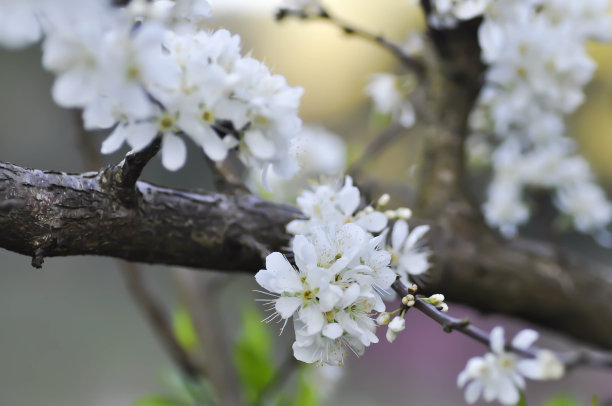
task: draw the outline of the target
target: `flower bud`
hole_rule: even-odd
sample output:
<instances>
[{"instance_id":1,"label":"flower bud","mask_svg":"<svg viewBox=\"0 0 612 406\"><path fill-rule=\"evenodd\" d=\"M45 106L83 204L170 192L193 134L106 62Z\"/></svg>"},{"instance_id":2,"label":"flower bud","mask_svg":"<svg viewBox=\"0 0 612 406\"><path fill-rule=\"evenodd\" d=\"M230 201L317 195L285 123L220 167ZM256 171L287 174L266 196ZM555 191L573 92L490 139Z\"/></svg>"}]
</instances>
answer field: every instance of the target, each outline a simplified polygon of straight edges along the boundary
<instances>
[{"instance_id":1,"label":"flower bud","mask_svg":"<svg viewBox=\"0 0 612 406\"><path fill-rule=\"evenodd\" d=\"M440 305L444 302L445 298L442 294L434 294L428 298L430 303L435 306L439 306Z\"/></svg>"},{"instance_id":2,"label":"flower bud","mask_svg":"<svg viewBox=\"0 0 612 406\"><path fill-rule=\"evenodd\" d=\"M408 292L414 295L418 290L418 286L416 284L412 284L408 286Z\"/></svg>"},{"instance_id":3,"label":"flower bud","mask_svg":"<svg viewBox=\"0 0 612 406\"><path fill-rule=\"evenodd\" d=\"M392 219L397 218L397 212L393 210L386 210L384 213L384 214L387 218L388 219Z\"/></svg>"},{"instance_id":4,"label":"flower bud","mask_svg":"<svg viewBox=\"0 0 612 406\"><path fill-rule=\"evenodd\" d=\"M413 295L412 294L408 294L402 298L402 304L407 305L408 305L409 302L413 302L413 305L415 299Z\"/></svg>"},{"instance_id":5,"label":"flower bud","mask_svg":"<svg viewBox=\"0 0 612 406\"><path fill-rule=\"evenodd\" d=\"M398 334L394 332L389 328L388 327L386 334L386 338L389 343L390 343L394 342L398 335Z\"/></svg>"},{"instance_id":6,"label":"flower bud","mask_svg":"<svg viewBox=\"0 0 612 406\"><path fill-rule=\"evenodd\" d=\"M380 326L388 324L390 320L390 314L386 312L382 312L384 313L380 313L376 320L376 323Z\"/></svg>"},{"instance_id":7,"label":"flower bud","mask_svg":"<svg viewBox=\"0 0 612 406\"><path fill-rule=\"evenodd\" d=\"M377 203L379 207L385 206L389 203L390 199L390 195L386 193L379 198Z\"/></svg>"},{"instance_id":8,"label":"flower bud","mask_svg":"<svg viewBox=\"0 0 612 406\"><path fill-rule=\"evenodd\" d=\"M363 213L366 214L370 214L374 212L374 208L372 206L368 206L364 208Z\"/></svg>"},{"instance_id":9,"label":"flower bud","mask_svg":"<svg viewBox=\"0 0 612 406\"><path fill-rule=\"evenodd\" d=\"M406 220L410 218L412 216L412 212L409 208L401 207L403 208L399 208L396 210L397 216L398 218Z\"/></svg>"},{"instance_id":10,"label":"flower bud","mask_svg":"<svg viewBox=\"0 0 612 406\"><path fill-rule=\"evenodd\" d=\"M445 303L441 303L437 308L438 310L444 313L448 312L448 305Z\"/></svg>"},{"instance_id":11,"label":"flower bud","mask_svg":"<svg viewBox=\"0 0 612 406\"><path fill-rule=\"evenodd\" d=\"M405 322L404 318L400 316L397 316L393 318L393 319L389 324L389 325L388 329L393 331L395 333L399 333L405 329Z\"/></svg>"}]
</instances>

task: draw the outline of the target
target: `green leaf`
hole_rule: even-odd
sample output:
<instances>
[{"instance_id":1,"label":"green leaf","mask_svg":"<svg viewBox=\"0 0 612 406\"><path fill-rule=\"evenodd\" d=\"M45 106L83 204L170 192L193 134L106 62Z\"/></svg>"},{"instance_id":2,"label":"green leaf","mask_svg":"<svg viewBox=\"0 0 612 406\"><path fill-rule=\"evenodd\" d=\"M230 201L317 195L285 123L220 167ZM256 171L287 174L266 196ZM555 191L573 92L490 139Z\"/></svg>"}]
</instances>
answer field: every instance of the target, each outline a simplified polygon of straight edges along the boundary
<instances>
[{"instance_id":1,"label":"green leaf","mask_svg":"<svg viewBox=\"0 0 612 406\"><path fill-rule=\"evenodd\" d=\"M249 403L257 400L264 387L265 389L273 377L275 372L275 368L272 357L271 334L268 326L261 322L261 316L257 311L251 308L243 311L242 316L243 323L242 330L238 337L234 351L233 357L234 363L242 385L244 396Z\"/></svg>"},{"instance_id":2,"label":"green leaf","mask_svg":"<svg viewBox=\"0 0 612 406\"><path fill-rule=\"evenodd\" d=\"M156 395L152 396L148 396L137 401L132 404L132 406L193 406L193 404L184 402L175 398L162 395Z\"/></svg>"},{"instance_id":3,"label":"green leaf","mask_svg":"<svg viewBox=\"0 0 612 406\"><path fill-rule=\"evenodd\" d=\"M187 351L191 351L198 348L199 342L191 316L188 310L183 306L179 306L174 310L173 317L173 332L180 345Z\"/></svg>"},{"instance_id":4,"label":"green leaf","mask_svg":"<svg viewBox=\"0 0 612 406\"><path fill-rule=\"evenodd\" d=\"M598 404L598 399L597 394L595 394L593 395L592 406L598 406L599 402Z\"/></svg>"},{"instance_id":5,"label":"green leaf","mask_svg":"<svg viewBox=\"0 0 612 406\"><path fill-rule=\"evenodd\" d=\"M546 402L544 406L580 406L579 402L572 398L564 396L560 396L552 399Z\"/></svg>"}]
</instances>

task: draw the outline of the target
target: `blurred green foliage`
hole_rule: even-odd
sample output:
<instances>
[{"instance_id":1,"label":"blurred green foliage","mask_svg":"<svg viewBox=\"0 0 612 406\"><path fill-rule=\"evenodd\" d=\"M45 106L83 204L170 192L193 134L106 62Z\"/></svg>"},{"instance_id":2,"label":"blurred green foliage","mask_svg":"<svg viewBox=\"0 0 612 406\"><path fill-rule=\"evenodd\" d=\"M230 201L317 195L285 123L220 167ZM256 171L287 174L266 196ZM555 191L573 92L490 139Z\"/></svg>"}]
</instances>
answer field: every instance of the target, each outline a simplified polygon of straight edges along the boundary
<instances>
[{"instance_id":1,"label":"blurred green foliage","mask_svg":"<svg viewBox=\"0 0 612 406\"><path fill-rule=\"evenodd\" d=\"M187 351L192 351L198 348L199 342L192 318L188 310L183 306L179 306L174 310L173 317L173 332L180 345Z\"/></svg>"},{"instance_id":2,"label":"blurred green foliage","mask_svg":"<svg viewBox=\"0 0 612 406\"><path fill-rule=\"evenodd\" d=\"M270 331L265 324L260 322L261 319L259 313L253 308L242 311L242 330L237 340L234 352L234 364L241 382L244 396L249 403L252 403L259 399L265 389L274 377L275 371L271 342Z\"/></svg>"}]
</instances>

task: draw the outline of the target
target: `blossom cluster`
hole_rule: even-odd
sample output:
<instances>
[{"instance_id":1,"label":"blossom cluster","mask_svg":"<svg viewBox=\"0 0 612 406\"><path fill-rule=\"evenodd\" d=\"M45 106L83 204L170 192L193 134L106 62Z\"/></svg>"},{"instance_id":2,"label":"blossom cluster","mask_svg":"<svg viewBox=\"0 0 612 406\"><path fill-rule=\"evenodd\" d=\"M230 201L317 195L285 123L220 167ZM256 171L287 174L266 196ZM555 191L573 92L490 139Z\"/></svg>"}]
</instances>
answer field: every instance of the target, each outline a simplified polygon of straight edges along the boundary
<instances>
[{"instance_id":1,"label":"blossom cluster","mask_svg":"<svg viewBox=\"0 0 612 406\"><path fill-rule=\"evenodd\" d=\"M102 146L102 153L117 151L126 141L135 151L144 148L158 136L162 136L162 162L168 170L177 170L185 164L186 150L185 137L196 143L212 161L224 160L229 150L236 149L247 164L271 169L278 175L289 178L299 167L287 152L291 138L299 132L301 125L297 112L303 89L288 86L284 77L272 74L267 66L255 59L241 54L240 38L223 29L212 31L206 29L205 23L210 13L210 6L206 0L133 0L125 7L113 6L110 1L88 0L3 0L0 5L0 45L19 47L43 39L43 66L56 75L52 93L55 102L64 107L82 109L86 129L113 129Z\"/></svg>"},{"instance_id":2,"label":"blossom cluster","mask_svg":"<svg viewBox=\"0 0 612 406\"><path fill-rule=\"evenodd\" d=\"M360 210L361 193L348 175L343 184L328 182L303 192L297 199L299 207L308 219L293 220L287 227L288 232L295 235L292 242L292 257L296 267L280 252L271 253L266 260L266 268L257 273L256 280L267 292L269 299L263 299L272 313L266 320L282 322L284 327L292 316L296 338L293 346L294 356L303 363L342 364L348 348L359 356L371 343L377 343L375 313L386 312L382 296L390 291L391 286L399 275L407 281L410 275L424 273L429 266L427 258L429 254L420 242L427 229L424 225L410 232L404 219L411 213L406 209L383 213L370 205ZM392 233L392 247L386 247L389 217L397 218ZM396 326L397 322L390 326L396 334L403 329ZM381 200L379 206L388 202L386 194Z\"/></svg>"},{"instance_id":3,"label":"blossom cluster","mask_svg":"<svg viewBox=\"0 0 612 406\"><path fill-rule=\"evenodd\" d=\"M573 220L574 228L580 232L598 234L612 219L612 206L601 188L597 184L586 160L578 154L575 143L565 136L565 117L574 112L584 100L583 88L592 78L597 65L586 52L586 43L590 40L606 41L612 38L612 20L609 16L609 0L520 0L435 0L431 23L438 28L452 27L459 21L482 15L483 20L479 28L479 40L482 60L487 65L486 82L471 118L473 132L488 135L468 144L481 150L483 141L495 150L492 156L493 179L488 190L488 199L484 206L487 221L507 235L515 234L517 226L529 220L530 210L524 198L526 188L540 188L554 191L554 204L562 214Z\"/></svg>"},{"instance_id":4,"label":"blossom cluster","mask_svg":"<svg viewBox=\"0 0 612 406\"><path fill-rule=\"evenodd\" d=\"M469 360L465 368L458 376L457 383L460 388L467 384L465 391L465 399L467 403L475 403L481 395L488 401L497 400L504 405L516 405L520 398L520 393L525 387L525 378L536 380L548 380L559 379L563 376L565 368L562 362L550 350L536 350L534 358L522 358L515 353L507 351L503 327L495 327L490 333L490 345L492 352L488 353L483 357L474 357ZM524 351L529 350L538 337L538 333L533 330L525 329L518 333L510 343L513 348Z\"/></svg>"}]
</instances>

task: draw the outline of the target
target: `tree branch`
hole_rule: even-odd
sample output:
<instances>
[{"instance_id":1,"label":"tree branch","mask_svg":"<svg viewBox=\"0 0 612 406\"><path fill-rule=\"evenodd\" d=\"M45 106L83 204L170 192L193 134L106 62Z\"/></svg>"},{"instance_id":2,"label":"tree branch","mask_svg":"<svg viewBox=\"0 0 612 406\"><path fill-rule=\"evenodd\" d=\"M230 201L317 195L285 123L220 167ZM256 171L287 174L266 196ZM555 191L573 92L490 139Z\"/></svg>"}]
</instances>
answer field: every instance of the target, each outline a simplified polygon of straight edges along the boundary
<instances>
[{"instance_id":1,"label":"tree branch","mask_svg":"<svg viewBox=\"0 0 612 406\"><path fill-rule=\"evenodd\" d=\"M136 182L136 200L127 202L115 193L113 186L102 180L104 171L75 174L30 170L6 163L0 163L0 202L19 200L25 202L8 212L0 211L0 247L35 258L38 266L44 257L74 255L102 255L138 262L178 265L189 267L236 271L255 271L262 265L262 246L272 250L287 246L290 238L285 232L285 225L300 213L291 206L275 204L251 195L228 195L203 192L191 192L161 188L144 182Z\"/></svg>"}]
</instances>

